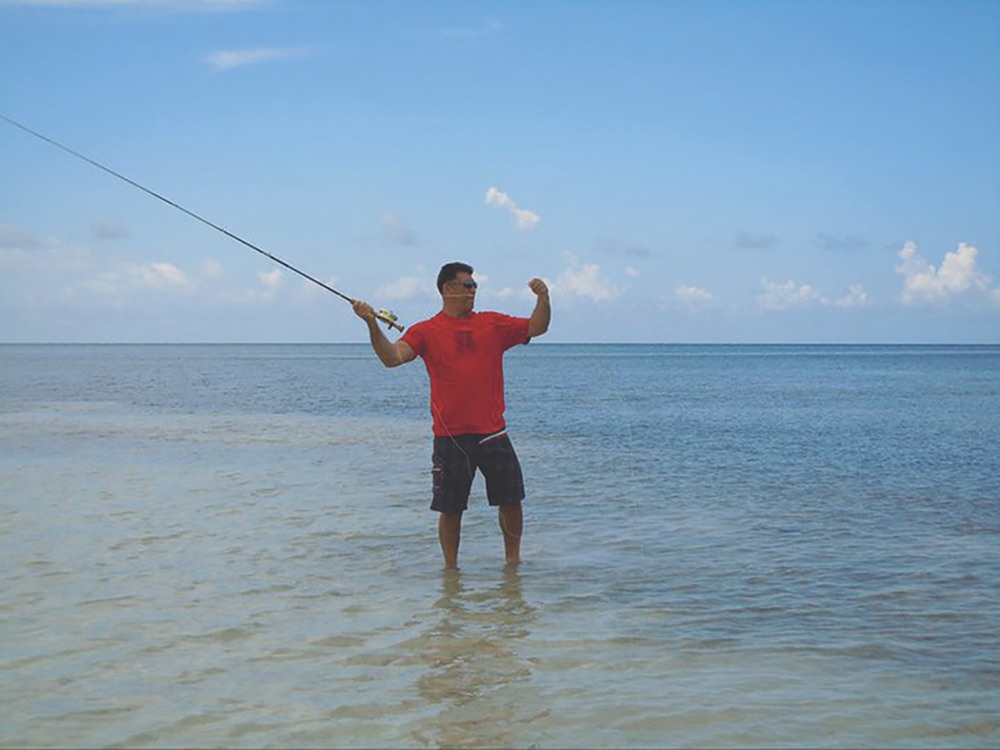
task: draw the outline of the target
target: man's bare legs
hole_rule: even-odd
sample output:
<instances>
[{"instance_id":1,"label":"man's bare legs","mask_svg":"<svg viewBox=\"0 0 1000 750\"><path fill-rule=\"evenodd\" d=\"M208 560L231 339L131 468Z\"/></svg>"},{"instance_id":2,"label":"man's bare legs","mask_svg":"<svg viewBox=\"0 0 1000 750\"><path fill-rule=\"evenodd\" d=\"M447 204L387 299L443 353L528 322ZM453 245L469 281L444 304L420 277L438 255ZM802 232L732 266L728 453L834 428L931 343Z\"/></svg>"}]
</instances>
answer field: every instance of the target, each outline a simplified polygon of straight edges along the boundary
<instances>
[{"instance_id":1,"label":"man's bare legs","mask_svg":"<svg viewBox=\"0 0 1000 750\"><path fill-rule=\"evenodd\" d=\"M498 518L504 541L506 562L510 565L517 565L520 561L520 545L523 527L523 520L522 507L520 503L499 505Z\"/></svg>"},{"instance_id":2,"label":"man's bare legs","mask_svg":"<svg viewBox=\"0 0 1000 750\"><path fill-rule=\"evenodd\" d=\"M506 563L510 565L517 565L520 561L520 544L523 528L523 517L521 503L499 505L498 519L504 542ZM439 516L438 528L440 545L443 553L446 569L458 569L458 554L461 534L462 512L450 514L441 512Z\"/></svg>"},{"instance_id":3,"label":"man's bare legs","mask_svg":"<svg viewBox=\"0 0 1000 750\"><path fill-rule=\"evenodd\" d=\"M461 531L462 512L452 514L441 512L439 516L439 539L445 562L445 569L458 569L457 562Z\"/></svg>"}]
</instances>

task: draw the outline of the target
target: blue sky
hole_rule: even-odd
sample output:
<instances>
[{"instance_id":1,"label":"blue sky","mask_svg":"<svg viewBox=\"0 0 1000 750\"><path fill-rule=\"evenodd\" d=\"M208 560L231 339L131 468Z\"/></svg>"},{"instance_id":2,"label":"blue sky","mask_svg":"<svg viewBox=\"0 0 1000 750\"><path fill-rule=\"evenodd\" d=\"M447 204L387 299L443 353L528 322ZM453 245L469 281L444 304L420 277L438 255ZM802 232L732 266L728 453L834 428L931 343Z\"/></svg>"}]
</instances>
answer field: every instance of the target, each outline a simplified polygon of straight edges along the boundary
<instances>
[{"instance_id":1,"label":"blue sky","mask_svg":"<svg viewBox=\"0 0 1000 750\"><path fill-rule=\"evenodd\" d=\"M405 324L433 315L441 306L433 282L441 263L458 259L474 264L481 283L478 308L528 315L533 301L526 282L539 275L552 285L554 315L549 342L1000 342L1000 3L964 1L598 1L462 2L353 0L0 0L0 112L144 184L347 293L394 310ZM364 329L345 303L177 211L0 121L0 341L279 342L366 341Z\"/></svg>"}]
</instances>

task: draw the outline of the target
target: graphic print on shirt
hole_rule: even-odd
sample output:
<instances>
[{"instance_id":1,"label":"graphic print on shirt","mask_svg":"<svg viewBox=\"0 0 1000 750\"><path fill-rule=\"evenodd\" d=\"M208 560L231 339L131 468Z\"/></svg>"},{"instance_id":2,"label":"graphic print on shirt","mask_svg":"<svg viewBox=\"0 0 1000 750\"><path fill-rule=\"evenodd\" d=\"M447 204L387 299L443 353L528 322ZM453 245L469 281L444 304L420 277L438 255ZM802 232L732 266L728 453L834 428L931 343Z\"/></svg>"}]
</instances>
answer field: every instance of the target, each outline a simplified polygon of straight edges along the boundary
<instances>
[{"instance_id":1,"label":"graphic print on shirt","mask_svg":"<svg viewBox=\"0 0 1000 750\"><path fill-rule=\"evenodd\" d=\"M471 330L455 330L454 335L455 350L459 354L471 353L476 351L475 341Z\"/></svg>"}]
</instances>

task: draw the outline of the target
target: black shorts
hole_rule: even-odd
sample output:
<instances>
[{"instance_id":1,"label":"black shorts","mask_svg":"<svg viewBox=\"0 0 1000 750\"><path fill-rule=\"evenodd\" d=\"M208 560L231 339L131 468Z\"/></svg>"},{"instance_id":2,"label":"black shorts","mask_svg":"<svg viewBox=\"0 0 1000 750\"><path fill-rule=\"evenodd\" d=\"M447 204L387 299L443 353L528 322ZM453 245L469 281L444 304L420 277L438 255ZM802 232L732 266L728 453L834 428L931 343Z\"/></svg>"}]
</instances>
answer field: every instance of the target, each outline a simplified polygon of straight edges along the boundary
<instances>
[{"instance_id":1,"label":"black shorts","mask_svg":"<svg viewBox=\"0 0 1000 750\"><path fill-rule=\"evenodd\" d=\"M485 479L488 502L492 506L521 503L525 496L522 471L516 454L506 431L493 435L464 434L452 437L435 437L433 447L433 497L431 509L441 512L458 513L467 509L469 496L476 471L481 471Z\"/></svg>"}]
</instances>

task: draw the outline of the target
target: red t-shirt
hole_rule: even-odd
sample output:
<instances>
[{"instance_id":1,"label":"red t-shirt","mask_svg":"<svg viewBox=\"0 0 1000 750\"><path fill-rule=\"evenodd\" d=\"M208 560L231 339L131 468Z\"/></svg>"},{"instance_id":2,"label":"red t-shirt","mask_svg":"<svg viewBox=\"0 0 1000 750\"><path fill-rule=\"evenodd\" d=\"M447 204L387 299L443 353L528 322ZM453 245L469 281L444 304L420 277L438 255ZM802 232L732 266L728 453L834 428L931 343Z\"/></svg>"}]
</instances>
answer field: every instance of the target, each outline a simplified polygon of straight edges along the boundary
<instances>
[{"instance_id":1,"label":"red t-shirt","mask_svg":"<svg viewBox=\"0 0 1000 750\"><path fill-rule=\"evenodd\" d=\"M423 359L430 379L430 395L433 431L436 436L453 436L463 434L491 434L505 429L504 376L502 362L504 352L511 347L529 342L528 328L530 320L492 312L473 312L463 317L452 317L441 311L431 319L412 325L401 338Z\"/></svg>"}]
</instances>

